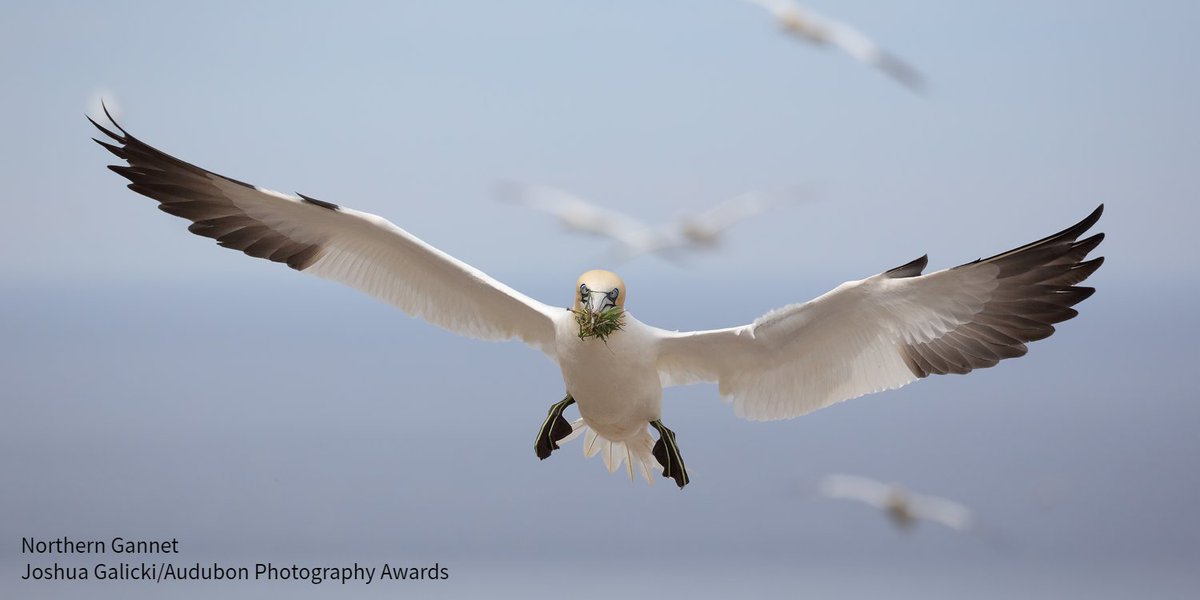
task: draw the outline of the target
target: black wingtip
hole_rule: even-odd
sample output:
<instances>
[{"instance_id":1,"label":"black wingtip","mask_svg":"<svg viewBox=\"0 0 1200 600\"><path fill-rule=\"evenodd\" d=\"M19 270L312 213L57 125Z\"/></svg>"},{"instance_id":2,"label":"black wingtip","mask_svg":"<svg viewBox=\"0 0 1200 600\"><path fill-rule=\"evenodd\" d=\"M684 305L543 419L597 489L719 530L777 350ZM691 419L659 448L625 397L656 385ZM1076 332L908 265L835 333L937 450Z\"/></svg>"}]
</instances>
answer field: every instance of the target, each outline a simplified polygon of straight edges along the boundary
<instances>
[{"instance_id":1,"label":"black wingtip","mask_svg":"<svg viewBox=\"0 0 1200 600\"><path fill-rule=\"evenodd\" d=\"M91 138L95 142L103 147L119 158L126 159L126 154L121 146L117 146L95 138Z\"/></svg>"},{"instance_id":2,"label":"black wingtip","mask_svg":"<svg viewBox=\"0 0 1200 600\"><path fill-rule=\"evenodd\" d=\"M91 116L85 114L85 118L98 129L110 138L119 142L124 143L125 139L121 136L106 128L97 123Z\"/></svg>"},{"instance_id":3,"label":"black wingtip","mask_svg":"<svg viewBox=\"0 0 1200 600\"><path fill-rule=\"evenodd\" d=\"M103 99L101 99L101 106L104 113L106 117L120 132L126 136L129 136L128 132L122 128L114 117L112 116Z\"/></svg>"},{"instance_id":4,"label":"black wingtip","mask_svg":"<svg viewBox=\"0 0 1200 600\"><path fill-rule=\"evenodd\" d=\"M1077 223L1053 235L1049 236L1042 241L1048 241L1058 239L1069 239L1074 240L1094 226L1099 219L1103 212L1104 205L1102 203L1086 217Z\"/></svg>"},{"instance_id":5,"label":"black wingtip","mask_svg":"<svg viewBox=\"0 0 1200 600\"><path fill-rule=\"evenodd\" d=\"M1080 233L1089 229L1099 220L1104 210L1104 204L1102 203L1096 208L1090 214L1073 228L1080 228Z\"/></svg>"},{"instance_id":6,"label":"black wingtip","mask_svg":"<svg viewBox=\"0 0 1200 600\"><path fill-rule=\"evenodd\" d=\"M305 202L330 210L336 211L340 210L339 205L332 203L323 201L298 193L296 194Z\"/></svg>"},{"instance_id":7,"label":"black wingtip","mask_svg":"<svg viewBox=\"0 0 1200 600\"><path fill-rule=\"evenodd\" d=\"M1094 226L1099 221L1105 205L1101 204L1081 221L1061 231L1031 243L985 259L980 259L954 268L959 268L968 266L982 262L986 262L1014 256L1033 249L1051 244L1064 243L1070 244L1073 249L1086 245L1090 245L1083 254L1087 253L1104 239L1104 233L1098 233L1082 241L1076 241L1082 235Z\"/></svg>"},{"instance_id":8,"label":"black wingtip","mask_svg":"<svg viewBox=\"0 0 1200 600\"><path fill-rule=\"evenodd\" d=\"M928 263L928 256L927 254L907 263L887 271L883 274L890 278L907 278L921 275Z\"/></svg>"}]
</instances>

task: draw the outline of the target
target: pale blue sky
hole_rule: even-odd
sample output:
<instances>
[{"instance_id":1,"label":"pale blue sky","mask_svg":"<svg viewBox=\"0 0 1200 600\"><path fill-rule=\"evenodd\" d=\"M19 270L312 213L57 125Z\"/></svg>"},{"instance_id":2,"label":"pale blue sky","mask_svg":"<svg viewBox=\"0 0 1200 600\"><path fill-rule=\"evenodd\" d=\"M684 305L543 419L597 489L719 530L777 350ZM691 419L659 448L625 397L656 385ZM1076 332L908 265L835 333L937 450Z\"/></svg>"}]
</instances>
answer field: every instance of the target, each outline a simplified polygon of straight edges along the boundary
<instances>
[{"instance_id":1,"label":"pale blue sky","mask_svg":"<svg viewBox=\"0 0 1200 600\"><path fill-rule=\"evenodd\" d=\"M1197 589L1200 411L1187 375L1199 357L1194 343L1200 140L1197 2L828 2L811 6L859 27L924 71L932 86L920 97L839 54L781 38L766 13L736 0L641 1L522 0L507 2L279 3L7 3L0 24L0 106L7 117L0 159L0 340L0 375L6 385L0 429L0 588L27 597L145 593L147 588L22 586L14 582L19 536L162 534L186 539L186 560L443 561L459 578L427 593L537 596L549 580L595 597L623 587L715 597L749 588L766 597L826 596L1015 597L1186 597ZM503 178L547 182L653 222L750 190L819 183L823 198L732 229L727 248L684 269L650 258L623 265L632 310L645 322L680 329L729 326L927 253L934 269L995 253L1070 225L1103 201L1106 265L1090 280L1100 290L1052 339L1034 344L1028 357L964 377L939 378L779 424L735 420L710 385L668 391L665 410L695 472L688 490L630 484L580 456L578 443L540 463L529 448L534 430L562 388L555 366L518 344L484 344L433 330L355 292L217 248L121 185L82 114L98 90L108 90L130 132L181 158L245 181L372 211L541 300L565 303L575 277L605 246L564 234L550 219L493 201L491 187ZM1000 549L929 527L906 539L864 509L804 498L797 483L834 470L900 481L972 504L1009 542ZM284 586L236 588L240 593L337 593ZM1038 507L1037 489L1065 490L1054 508Z\"/></svg>"}]
</instances>

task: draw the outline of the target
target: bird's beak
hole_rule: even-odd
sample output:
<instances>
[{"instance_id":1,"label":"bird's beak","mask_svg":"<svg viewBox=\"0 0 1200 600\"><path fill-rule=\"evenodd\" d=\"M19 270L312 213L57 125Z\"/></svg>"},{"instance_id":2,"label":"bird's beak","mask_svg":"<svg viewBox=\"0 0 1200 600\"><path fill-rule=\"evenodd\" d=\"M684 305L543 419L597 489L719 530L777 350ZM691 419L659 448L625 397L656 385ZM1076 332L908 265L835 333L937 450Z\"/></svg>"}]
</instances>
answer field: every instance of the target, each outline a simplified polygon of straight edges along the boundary
<instances>
[{"instance_id":1,"label":"bird's beak","mask_svg":"<svg viewBox=\"0 0 1200 600\"><path fill-rule=\"evenodd\" d=\"M595 337L605 341L610 334L623 328L624 322L623 312L616 302L619 297L613 292L586 291L580 298L579 310L576 311L576 320L580 328L580 339Z\"/></svg>"},{"instance_id":2,"label":"bird's beak","mask_svg":"<svg viewBox=\"0 0 1200 600\"><path fill-rule=\"evenodd\" d=\"M587 301L584 305L584 308L596 316L605 310L614 306L614 303L610 300L605 292L591 291L588 295Z\"/></svg>"}]
</instances>

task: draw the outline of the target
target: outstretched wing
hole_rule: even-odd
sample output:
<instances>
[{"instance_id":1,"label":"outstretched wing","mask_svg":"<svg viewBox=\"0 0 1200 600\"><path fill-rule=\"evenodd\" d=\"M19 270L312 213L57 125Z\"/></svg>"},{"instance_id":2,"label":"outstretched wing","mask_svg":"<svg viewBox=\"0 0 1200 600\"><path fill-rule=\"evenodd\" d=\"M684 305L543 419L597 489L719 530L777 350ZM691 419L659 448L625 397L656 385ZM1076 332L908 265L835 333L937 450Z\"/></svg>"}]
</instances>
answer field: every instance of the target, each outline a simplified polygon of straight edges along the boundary
<instances>
[{"instance_id":1,"label":"outstretched wing","mask_svg":"<svg viewBox=\"0 0 1200 600\"><path fill-rule=\"evenodd\" d=\"M684 219L682 225L686 232L689 228L712 235L718 234L742 221L766 212L773 206L769 199L759 192L750 192L731 198L710 208L694 217Z\"/></svg>"},{"instance_id":2,"label":"outstretched wing","mask_svg":"<svg viewBox=\"0 0 1200 600\"><path fill-rule=\"evenodd\" d=\"M117 144L95 140L129 165L108 167L129 180L129 189L158 201L160 210L192 221L190 232L217 240L219 245L256 257L286 264L291 268L343 283L394 305L412 315L459 334L489 340L520 339L553 356L554 350L553 309L508 287L476 269L435 248L380 217L300 195L293 196L267 190L205 170L161 152L127 133L108 116L120 134L91 122Z\"/></svg>"},{"instance_id":3,"label":"outstretched wing","mask_svg":"<svg viewBox=\"0 0 1200 600\"><path fill-rule=\"evenodd\" d=\"M916 518L939 523L954 530L965 532L974 528L975 520L973 512L965 506L956 502L943 498L913 494L910 498L911 511Z\"/></svg>"},{"instance_id":4,"label":"outstretched wing","mask_svg":"<svg viewBox=\"0 0 1200 600\"><path fill-rule=\"evenodd\" d=\"M919 91L924 87L924 79L918 71L900 58L880 47L871 39L857 30L845 24L831 21L825 24L829 43L833 44L860 62L875 67L912 90Z\"/></svg>"},{"instance_id":5,"label":"outstretched wing","mask_svg":"<svg viewBox=\"0 0 1200 600\"><path fill-rule=\"evenodd\" d=\"M847 499L862 502L881 509L886 507L887 502L893 491L892 486L868 478L851 475L831 474L821 479L818 485L818 491L826 497L834 499Z\"/></svg>"},{"instance_id":6,"label":"outstretched wing","mask_svg":"<svg viewBox=\"0 0 1200 600\"><path fill-rule=\"evenodd\" d=\"M692 217L683 218L679 226L686 232L690 231L695 235L717 235L743 221L788 204L798 203L812 197L809 191L798 188L784 192L749 191L728 199Z\"/></svg>"},{"instance_id":7,"label":"outstretched wing","mask_svg":"<svg viewBox=\"0 0 1200 600\"><path fill-rule=\"evenodd\" d=\"M651 228L632 217L593 204L563 190L543 185L508 182L497 187L497 191L501 200L531 208L553 215L566 227L574 231L611 238L623 243L632 243Z\"/></svg>"},{"instance_id":8,"label":"outstretched wing","mask_svg":"<svg viewBox=\"0 0 1200 600\"><path fill-rule=\"evenodd\" d=\"M1054 324L1077 316L1072 306L1092 295L1094 288L1076 286L1102 265L1103 258L1083 260L1103 239L1103 234L1077 239L1097 222L1103 209L1102 205L1083 221L1057 234L1001 254L923 276L926 256L865 280L845 283L812 301L780 308L743 327L685 333L660 331L658 368L664 385L714 381L739 416L752 420L774 420L798 416L843 400L898 387L932 374L963 373L1027 353L1026 343L1050 336Z\"/></svg>"}]
</instances>

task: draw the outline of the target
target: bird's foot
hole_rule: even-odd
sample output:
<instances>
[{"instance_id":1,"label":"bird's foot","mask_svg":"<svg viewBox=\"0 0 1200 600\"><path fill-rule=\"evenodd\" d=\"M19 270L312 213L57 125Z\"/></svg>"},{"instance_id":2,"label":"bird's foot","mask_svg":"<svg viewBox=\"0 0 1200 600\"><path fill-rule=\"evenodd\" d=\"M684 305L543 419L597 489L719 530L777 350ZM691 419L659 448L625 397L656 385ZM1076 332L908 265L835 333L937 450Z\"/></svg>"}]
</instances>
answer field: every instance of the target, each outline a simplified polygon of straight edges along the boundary
<instances>
[{"instance_id":1,"label":"bird's foot","mask_svg":"<svg viewBox=\"0 0 1200 600\"><path fill-rule=\"evenodd\" d=\"M551 406L545 419L538 432L535 442L535 452L539 459L543 460L549 457L553 451L559 449L557 442L572 433L572 426L562 415L563 411L576 401L568 394L563 400Z\"/></svg>"},{"instance_id":2,"label":"bird's foot","mask_svg":"<svg viewBox=\"0 0 1200 600\"><path fill-rule=\"evenodd\" d=\"M663 476L674 480L681 490L690 480L684 463L675 440L675 433L656 420L649 423L659 432L659 440L653 445L652 454L663 468Z\"/></svg>"}]
</instances>

